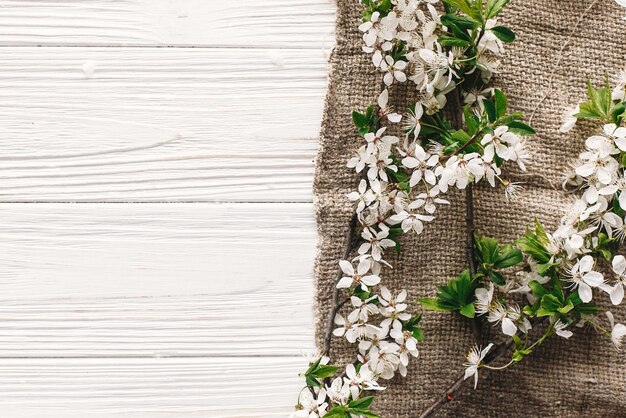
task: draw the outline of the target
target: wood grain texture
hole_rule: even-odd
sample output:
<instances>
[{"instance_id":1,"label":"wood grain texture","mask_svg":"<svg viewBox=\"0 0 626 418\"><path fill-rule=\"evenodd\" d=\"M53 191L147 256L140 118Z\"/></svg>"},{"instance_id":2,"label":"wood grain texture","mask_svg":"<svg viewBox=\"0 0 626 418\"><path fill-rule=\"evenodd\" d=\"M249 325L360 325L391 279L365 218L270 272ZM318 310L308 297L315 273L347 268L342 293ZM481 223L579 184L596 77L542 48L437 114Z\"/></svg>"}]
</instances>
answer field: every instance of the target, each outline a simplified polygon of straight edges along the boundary
<instances>
[{"instance_id":1,"label":"wood grain texture","mask_svg":"<svg viewBox=\"0 0 626 418\"><path fill-rule=\"evenodd\" d=\"M186 359L156 358L145 359L0 359L0 399L3 417L28 418L136 417L143 418L163 417L226 418L262 418L285 417L292 409L303 379L293 372L305 363L305 358L280 358L255 359L247 358L208 358Z\"/></svg>"},{"instance_id":2,"label":"wood grain texture","mask_svg":"<svg viewBox=\"0 0 626 418\"><path fill-rule=\"evenodd\" d=\"M0 161L0 201L79 201L277 201L310 202L313 162L326 85L326 61L322 54L304 50L165 49L135 48L0 48L0 123L3 127Z\"/></svg>"},{"instance_id":3,"label":"wood grain texture","mask_svg":"<svg viewBox=\"0 0 626 418\"><path fill-rule=\"evenodd\" d=\"M306 204L136 204L132 205L102 204L61 205L51 204L1 204L0 212L0 284L0 357L108 357L167 356L255 356L300 355L313 350L312 321L312 283L310 277L314 257L315 235L312 207Z\"/></svg>"},{"instance_id":4,"label":"wood grain texture","mask_svg":"<svg viewBox=\"0 0 626 418\"><path fill-rule=\"evenodd\" d=\"M216 0L7 0L0 3L0 122L4 129L0 141L0 225L0 416L10 418L83 418L87 417L180 418L284 417L292 409L302 384L303 354L313 351L312 270L316 239L310 191L326 82L326 59L333 45L334 6L330 0L240 0L222 3ZM214 203L223 201L279 203ZM64 202L110 202L76 204Z\"/></svg>"},{"instance_id":5,"label":"wood grain texture","mask_svg":"<svg viewBox=\"0 0 626 418\"><path fill-rule=\"evenodd\" d=\"M215 0L77 0L56 1L36 0L4 0L0 5L0 45L81 45L85 46L102 45L114 46L129 45L154 46L233 47L249 48L268 47L321 49L327 43L332 45L333 37L334 6L331 0L239 0L226 2Z\"/></svg>"}]
</instances>

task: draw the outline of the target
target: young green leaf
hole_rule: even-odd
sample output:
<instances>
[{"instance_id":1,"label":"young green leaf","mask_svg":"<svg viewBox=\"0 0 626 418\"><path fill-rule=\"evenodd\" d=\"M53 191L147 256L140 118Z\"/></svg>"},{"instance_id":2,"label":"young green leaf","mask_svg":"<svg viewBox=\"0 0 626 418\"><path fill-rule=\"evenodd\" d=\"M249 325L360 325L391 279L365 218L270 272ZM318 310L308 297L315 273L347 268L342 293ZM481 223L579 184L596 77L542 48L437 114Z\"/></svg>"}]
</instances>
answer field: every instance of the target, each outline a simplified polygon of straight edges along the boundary
<instances>
[{"instance_id":1,"label":"young green leaf","mask_svg":"<svg viewBox=\"0 0 626 418\"><path fill-rule=\"evenodd\" d=\"M450 280L447 284L439 286L436 298L428 298L420 299L419 302L427 309L438 311L458 311L462 314L469 317L473 317L474 285L470 279L469 270L465 269L457 278ZM472 305L471 309L468 305Z\"/></svg>"},{"instance_id":2,"label":"young green leaf","mask_svg":"<svg viewBox=\"0 0 626 418\"><path fill-rule=\"evenodd\" d=\"M443 46L447 46L465 48L470 46L471 45L469 40L462 39L454 37L446 36L441 36L438 38L438 42Z\"/></svg>"},{"instance_id":3,"label":"young green leaf","mask_svg":"<svg viewBox=\"0 0 626 418\"><path fill-rule=\"evenodd\" d=\"M365 127L369 125L369 121L365 114L360 113L356 111L352 111L352 119L355 125L360 128Z\"/></svg>"},{"instance_id":4,"label":"young green leaf","mask_svg":"<svg viewBox=\"0 0 626 418\"><path fill-rule=\"evenodd\" d=\"M498 248L499 244L495 239L488 237L475 237L476 251L476 255L479 261L484 264L493 264L498 256Z\"/></svg>"},{"instance_id":5,"label":"young green leaf","mask_svg":"<svg viewBox=\"0 0 626 418\"><path fill-rule=\"evenodd\" d=\"M490 271L488 275L492 282L499 286L503 286L506 285L506 280L502 274L496 271Z\"/></svg>"},{"instance_id":6,"label":"young green leaf","mask_svg":"<svg viewBox=\"0 0 626 418\"><path fill-rule=\"evenodd\" d=\"M485 20L491 19L499 14L510 0L487 0L486 8L485 13ZM479 1L482 3L482 0Z\"/></svg>"},{"instance_id":7,"label":"young green leaf","mask_svg":"<svg viewBox=\"0 0 626 418\"><path fill-rule=\"evenodd\" d=\"M459 312L464 316L471 319L475 317L474 303L470 303L462 307Z\"/></svg>"},{"instance_id":8,"label":"young green leaf","mask_svg":"<svg viewBox=\"0 0 626 418\"><path fill-rule=\"evenodd\" d=\"M351 408L368 409L371 405L374 400L374 396L367 396L369 397L365 397L351 401L348 406Z\"/></svg>"},{"instance_id":9,"label":"young green leaf","mask_svg":"<svg viewBox=\"0 0 626 418\"><path fill-rule=\"evenodd\" d=\"M522 136L535 135L536 131L530 126L522 122L518 121L513 121L507 124L507 127L508 125L510 131L514 133Z\"/></svg>"},{"instance_id":10,"label":"young green leaf","mask_svg":"<svg viewBox=\"0 0 626 418\"><path fill-rule=\"evenodd\" d=\"M320 365L317 369L310 373L311 376L315 378L322 379L335 375L339 369L339 367L328 365Z\"/></svg>"},{"instance_id":11,"label":"young green leaf","mask_svg":"<svg viewBox=\"0 0 626 418\"><path fill-rule=\"evenodd\" d=\"M444 307L439 304L439 299L437 298L422 298L418 300L421 305L425 308L429 310L442 312L449 311L453 310L453 308L448 306Z\"/></svg>"},{"instance_id":12,"label":"young green leaf","mask_svg":"<svg viewBox=\"0 0 626 418\"><path fill-rule=\"evenodd\" d=\"M345 406L336 406L331 409L327 411L324 417L329 418L350 418L350 416L348 412L348 408Z\"/></svg>"},{"instance_id":13,"label":"young green leaf","mask_svg":"<svg viewBox=\"0 0 626 418\"><path fill-rule=\"evenodd\" d=\"M443 0L444 3L450 6L454 7L458 9L467 15L475 18L475 12L470 4L467 0ZM481 15L479 21L482 21L482 17Z\"/></svg>"},{"instance_id":14,"label":"young green leaf","mask_svg":"<svg viewBox=\"0 0 626 418\"><path fill-rule=\"evenodd\" d=\"M507 43L511 43L515 41L516 37L515 33L509 28L505 26L498 26L491 28L491 32L498 38L504 42Z\"/></svg>"},{"instance_id":15,"label":"young green leaf","mask_svg":"<svg viewBox=\"0 0 626 418\"><path fill-rule=\"evenodd\" d=\"M500 248L498 256L494 262L494 267L498 269L502 269L510 267L518 264L523 261L523 256L520 250L512 247L510 244L505 245Z\"/></svg>"},{"instance_id":16,"label":"young green leaf","mask_svg":"<svg viewBox=\"0 0 626 418\"><path fill-rule=\"evenodd\" d=\"M470 105L464 106L464 116L468 133L471 137L478 131L480 122L478 118L475 114L470 111Z\"/></svg>"},{"instance_id":17,"label":"young green leaf","mask_svg":"<svg viewBox=\"0 0 626 418\"><path fill-rule=\"evenodd\" d=\"M497 112L496 107L494 102L490 100L484 100L483 102L489 121L493 123L497 120Z\"/></svg>"},{"instance_id":18,"label":"young green leaf","mask_svg":"<svg viewBox=\"0 0 626 418\"><path fill-rule=\"evenodd\" d=\"M549 240L542 225L535 219L535 230L527 229L524 235L515 241L516 246L525 254L529 256L538 263L545 264L550 262L551 255L547 248L549 244Z\"/></svg>"},{"instance_id":19,"label":"young green leaf","mask_svg":"<svg viewBox=\"0 0 626 418\"><path fill-rule=\"evenodd\" d=\"M494 93L497 117L500 118L506 115L507 109L507 105L508 101L506 97L501 90L495 88Z\"/></svg>"}]
</instances>

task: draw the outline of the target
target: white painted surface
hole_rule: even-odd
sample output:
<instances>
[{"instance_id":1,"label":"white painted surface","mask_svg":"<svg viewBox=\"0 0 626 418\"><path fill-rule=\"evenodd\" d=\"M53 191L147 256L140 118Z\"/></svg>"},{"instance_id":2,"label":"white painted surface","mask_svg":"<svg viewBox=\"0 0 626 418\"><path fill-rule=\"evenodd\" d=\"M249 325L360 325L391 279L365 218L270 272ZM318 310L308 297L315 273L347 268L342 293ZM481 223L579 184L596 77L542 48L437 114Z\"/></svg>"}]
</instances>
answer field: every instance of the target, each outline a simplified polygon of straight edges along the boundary
<instances>
[{"instance_id":1,"label":"white painted surface","mask_svg":"<svg viewBox=\"0 0 626 418\"><path fill-rule=\"evenodd\" d=\"M10 418L147 417L283 417L294 405L301 381L297 374L305 365L303 353L313 351L312 272L316 241L311 192L314 158L326 84L326 59L332 45L334 8L329 0L233 0L84 0L78 1L0 0L0 146L0 300L0 415Z\"/></svg>"}]
</instances>

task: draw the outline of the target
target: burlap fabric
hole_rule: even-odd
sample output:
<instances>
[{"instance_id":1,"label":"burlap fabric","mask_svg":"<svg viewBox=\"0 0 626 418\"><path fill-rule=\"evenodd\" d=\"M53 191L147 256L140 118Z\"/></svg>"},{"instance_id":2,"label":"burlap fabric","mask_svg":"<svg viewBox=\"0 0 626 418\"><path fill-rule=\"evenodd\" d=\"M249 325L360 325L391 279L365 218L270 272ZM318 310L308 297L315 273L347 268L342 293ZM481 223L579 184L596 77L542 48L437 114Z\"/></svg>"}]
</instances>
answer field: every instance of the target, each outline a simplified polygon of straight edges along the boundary
<instances>
[{"instance_id":1,"label":"burlap fabric","mask_svg":"<svg viewBox=\"0 0 626 418\"><path fill-rule=\"evenodd\" d=\"M517 41L509 47L503 60L504 66L496 81L508 95L512 109L529 115L547 88L550 75L554 71L554 91L537 112L533 124L539 133L532 141L533 162L527 168L536 177L521 177L519 173L510 173L526 183L525 191L515 203L507 205L501 192L480 186L475 192L476 224L480 233L506 240L519 235L535 217L553 229L572 199L549 185L558 184L565 167L582 149L589 127L578 127L567 136L558 133L562 112L585 97L585 84L588 78L601 83L605 74L613 74L623 67L626 36L626 23L621 18L625 12L611 0L600 0L581 23L556 70L554 65L558 52L590 0L512 0L500 19L517 33ZM503 372L484 373L476 392L468 386L457 400L446 407L440 416L463 417L626 417L626 354L616 352L606 339L589 330L582 330L569 340L554 338L540 348L522 364ZM353 172L345 168L345 161L360 144L350 118L352 109L363 109L378 96L380 75L374 72L369 57L361 51L361 37L357 30L360 8L357 0L338 0L336 37L337 44L331 59L331 69L314 184L319 237L319 250L316 265L316 306L318 343L325 328L331 295L351 213L345 194L355 188L357 180ZM377 411L384 417L415 417L463 371L464 356L474 340L466 322L448 314L426 313L423 321L427 338L420 348L420 358L412 363L407 378L396 377L375 403ZM404 239L402 257L390 259L395 268L383 278L390 288L408 290L413 309L417 309L415 298L433 295L436 286L459 272L465 265L465 231L463 193L448 195L452 205L439 210L437 219L418 237ZM354 348L334 337L332 355L334 360L348 360L354 356ZM616 316L622 322L626 320L626 309L615 309Z\"/></svg>"}]
</instances>

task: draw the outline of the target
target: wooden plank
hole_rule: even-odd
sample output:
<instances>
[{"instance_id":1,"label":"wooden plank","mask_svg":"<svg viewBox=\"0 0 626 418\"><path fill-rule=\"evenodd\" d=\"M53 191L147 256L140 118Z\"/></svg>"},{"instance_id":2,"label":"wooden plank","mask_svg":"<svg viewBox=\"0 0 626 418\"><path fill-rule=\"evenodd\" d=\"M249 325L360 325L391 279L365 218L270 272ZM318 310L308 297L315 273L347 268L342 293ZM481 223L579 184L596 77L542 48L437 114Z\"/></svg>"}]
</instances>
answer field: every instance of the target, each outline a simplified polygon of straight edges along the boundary
<instances>
[{"instance_id":1,"label":"wooden plank","mask_svg":"<svg viewBox=\"0 0 626 418\"><path fill-rule=\"evenodd\" d=\"M293 408L303 380L297 375L306 365L305 358L224 358L170 359L166 358L134 359L0 359L0 399L4 417L17 418L25 417L32 418L53 417L72 418L118 416L176 418L174 417L253 418L285 417Z\"/></svg>"},{"instance_id":2,"label":"wooden plank","mask_svg":"<svg viewBox=\"0 0 626 418\"><path fill-rule=\"evenodd\" d=\"M0 22L0 45L8 46L25 45L87 45L195 46L215 47L220 46L249 48L262 47L329 49L333 41L334 3L329 0L238 0L234 3L215 0L123 0L113 1L105 0L57 1L35 0L4 0L1 5Z\"/></svg>"},{"instance_id":3,"label":"wooden plank","mask_svg":"<svg viewBox=\"0 0 626 418\"><path fill-rule=\"evenodd\" d=\"M41 357L250 356L300 355L313 349L312 281L311 276L315 247L315 230L311 204L2 204L0 208L0 316L0 358Z\"/></svg>"},{"instance_id":4,"label":"wooden plank","mask_svg":"<svg viewBox=\"0 0 626 418\"><path fill-rule=\"evenodd\" d=\"M0 48L0 123L3 127L0 162L0 202L23 201L276 201L309 202L315 150L326 85L326 61L322 54L303 50L104 48Z\"/></svg>"}]
</instances>

